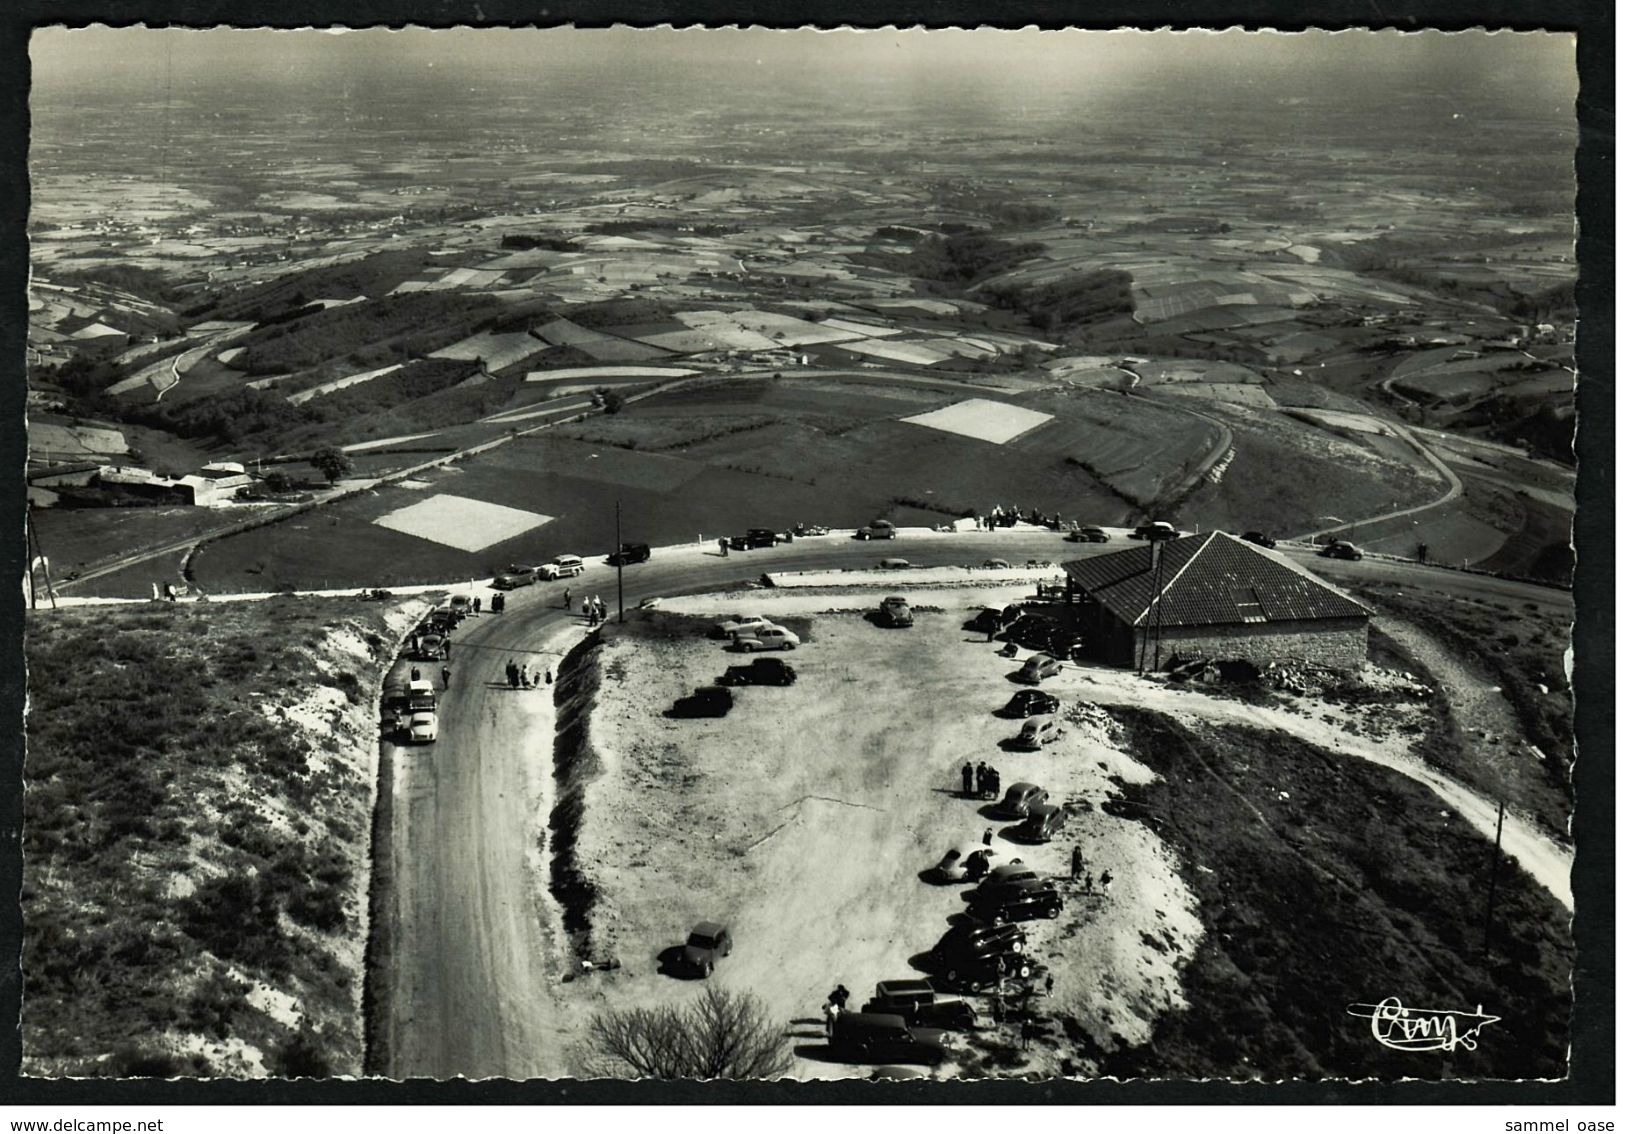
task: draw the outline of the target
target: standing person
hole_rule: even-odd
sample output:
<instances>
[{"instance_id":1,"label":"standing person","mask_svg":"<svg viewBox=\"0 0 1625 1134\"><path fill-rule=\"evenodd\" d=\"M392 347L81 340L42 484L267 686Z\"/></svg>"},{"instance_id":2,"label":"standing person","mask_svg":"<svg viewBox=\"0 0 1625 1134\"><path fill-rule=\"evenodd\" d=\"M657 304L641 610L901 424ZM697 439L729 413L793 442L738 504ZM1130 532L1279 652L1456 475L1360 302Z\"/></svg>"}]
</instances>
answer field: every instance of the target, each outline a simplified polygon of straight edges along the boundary
<instances>
[{"instance_id":1,"label":"standing person","mask_svg":"<svg viewBox=\"0 0 1625 1134\"><path fill-rule=\"evenodd\" d=\"M1046 999L1052 996L1054 984L1054 978L1052 973L1048 973L1045 978L1044 987L1044 996Z\"/></svg>"},{"instance_id":2,"label":"standing person","mask_svg":"<svg viewBox=\"0 0 1625 1134\"><path fill-rule=\"evenodd\" d=\"M443 688L449 688L452 671L448 664L442 667L442 674Z\"/></svg>"},{"instance_id":3,"label":"standing person","mask_svg":"<svg viewBox=\"0 0 1625 1134\"><path fill-rule=\"evenodd\" d=\"M1429 549L1427 543L1419 543L1417 555L1418 562L1425 564L1428 560L1428 553Z\"/></svg>"},{"instance_id":4,"label":"standing person","mask_svg":"<svg viewBox=\"0 0 1625 1134\"><path fill-rule=\"evenodd\" d=\"M568 611L571 605L571 588L565 587L563 593L563 606Z\"/></svg>"},{"instance_id":5,"label":"standing person","mask_svg":"<svg viewBox=\"0 0 1625 1134\"><path fill-rule=\"evenodd\" d=\"M598 621L602 622L607 620L607 606L600 596L594 595L594 602Z\"/></svg>"},{"instance_id":6,"label":"standing person","mask_svg":"<svg viewBox=\"0 0 1625 1134\"><path fill-rule=\"evenodd\" d=\"M411 680L416 681L421 679L421 675L419 667L413 666L410 672L410 676Z\"/></svg>"},{"instance_id":7,"label":"standing person","mask_svg":"<svg viewBox=\"0 0 1625 1134\"><path fill-rule=\"evenodd\" d=\"M990 767L989 772L991 780L991 794L995 799L1000 795L1001 783L1001 778L1000 774L996 768Z\"/></svg>"},{"instance_id":8,"label":"standing person","mask_svg":"<svg viewBox=\"0 0 1625 1134\"><path fill-rule=\"evenodd\" d=\"M519 686L522 688L528 687L529 681L529 667L527 662L520 665L518 670Z\"/></svg>"},{"instance_id":9,"label":"standing person","mask_svg":"<svg viewBox=\"0 0 1625 1134\"><path fill-rule=\"evenodd\" d=\"M975 771L975 795L984 797L985 793L987 780L987 768L985 762L978 762Z\"/></svg>"},{"instance_id":10,"label":"standing person","mask_svg":"<svg viewBox=\"0 0 1625 1134\"><path fill-rule=\"evenodd\" d=\"M481 611L482 600L480 596L476 595L473 599L473 611L477 616Z\"/></svg>"},{"instance_id":11,"label":"standing person","mask_svg":"<svg viewBox=\"0 0 1625 1134\"><path fill-rule=\"evenodd\" d=\"M1072 850L1071 859L1071 876L1073 881L1078 881L1084 873L1084 861L1081 846L1075 845Z\"/></svg>"},{"instance_id":12,"label":"standing person","mask_svg":"<svg viewBox=\"0 0 1625 1134\"><path fill-rule=\"evenodd\" d=\"M983 846L991 846L993 839L993 828L990 826L985 829L982 838Z\"/></svg>"},{"instance_id":13,"label":"standing person","mask_svg":"<svg viewBox=\"0 0 1625 1134\"><path fill-rule=\"evenodd\" d=\"M843 984L838 984L832 993L830 999L840 1010L845 1011L848 1002L850 998L850 993Z\"/></svg>"},{"instance_id":14,"label":"standing person","mask_svg":"<svg viewBox=\"0 0 1625 1134\"><path fill-rule=\"evenodd\" d=\"M968 797L972 795L972 789L974 774L973 766L967 761L963 766L961 770L962 786L962 794Z\"/></svg>"},{"instance_id":15,"label":"standing person","mask_svg":"<svg viewBox=\"0 0 1625 1134\"><path fill-rule=\"evenodd\" d=\"M729 546L727 538L725 537L718 540L721 557L728 557L729 553Z\"/></svg>"},{"instance_id":16,"label":"standing person","mask_svg":"<svg viewBox=\"0 0 1625 1134\"><path fill-rule=\"evenodd\" d=\"M1113 877L1109 869L1102 871L1100 879L1101 892L1103 896L1109 895L1110 888L1113 880Z\"/></svg>"},{"instance_id":17,"label":"standing person","mask_svg":"<svg viewBox=\"0 0 1625 1134\"><path fill-rule=\"evenodd\" d=\"M545 683L550 686L553 682L553 678L550 667L544 670L545 678Z\"/></svg>"},{"instance_id":18,"label":"standing person","mask_svg":"<svg viewBox=\"0 0 1625 1134\"><path fill-rule=\"evenodd\" d=\"M515 662L510 658L505 667L505 674L510 688L517 688L518 680L518 674Z\"/></svg>"}]
</instances>

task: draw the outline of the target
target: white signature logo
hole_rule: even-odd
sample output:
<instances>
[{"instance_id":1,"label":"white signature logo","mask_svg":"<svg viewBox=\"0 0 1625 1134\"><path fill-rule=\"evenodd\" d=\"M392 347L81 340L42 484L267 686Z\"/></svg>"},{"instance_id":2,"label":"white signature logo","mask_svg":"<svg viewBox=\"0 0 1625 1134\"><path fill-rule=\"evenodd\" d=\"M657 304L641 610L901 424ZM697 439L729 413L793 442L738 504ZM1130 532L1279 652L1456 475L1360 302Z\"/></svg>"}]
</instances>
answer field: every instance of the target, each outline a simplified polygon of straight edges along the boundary
<instances>
[{"instance_id":1,"label":"white signature logo","mask_svg":"<svg viewBox=\"0 0 1625 1134\"><path fill-rule=\"evenodd\" d=\"M1472 1051L1477 1049L1478 1032L1501 1017L1483 1014L1481 1004L1472 1012L1448 1010L1405 1008L1398 997L1389 997L1376 1004L1358 1003L1347 1005L1347 1014L1370 1020L1372 1036L1381 1044L1392 1049L1415 1052L1439 1050L1452 1051L1459 1047Z\"/></svg>"}]
</instances>

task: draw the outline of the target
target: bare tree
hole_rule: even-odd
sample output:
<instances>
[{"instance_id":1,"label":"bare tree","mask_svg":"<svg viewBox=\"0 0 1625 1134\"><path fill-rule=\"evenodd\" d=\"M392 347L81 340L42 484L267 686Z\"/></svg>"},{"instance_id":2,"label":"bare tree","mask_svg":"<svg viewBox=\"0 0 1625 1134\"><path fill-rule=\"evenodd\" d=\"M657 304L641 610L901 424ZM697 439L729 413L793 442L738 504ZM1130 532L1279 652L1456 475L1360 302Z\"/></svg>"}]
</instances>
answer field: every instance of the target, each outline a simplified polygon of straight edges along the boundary
<instances>
[{"instance_id":1,"label":"bare tree","mask_svg":"<svg viewBox=\"0 0 1625 1134\"><path fill-rule=\"evenodd\" d=\"M784 1029L771 1019L763 1003L752 994L735 992L717 985L711 985L685 1005L650 1009L629 1009L600 1013L593 1018L577 1061L585 1077L602 1078L705 1079L766 1079L784 1076L793 1063Z\"/></svg>"}]
</instances>

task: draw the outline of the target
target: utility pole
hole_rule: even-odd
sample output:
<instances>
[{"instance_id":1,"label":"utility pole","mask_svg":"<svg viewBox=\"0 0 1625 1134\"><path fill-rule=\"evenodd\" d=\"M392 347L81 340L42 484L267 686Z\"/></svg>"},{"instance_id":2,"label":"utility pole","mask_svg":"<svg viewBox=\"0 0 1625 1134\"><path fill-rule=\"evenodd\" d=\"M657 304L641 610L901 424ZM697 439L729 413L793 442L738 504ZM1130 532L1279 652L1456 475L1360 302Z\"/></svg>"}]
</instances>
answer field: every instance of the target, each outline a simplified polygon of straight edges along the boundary
<instances>
[{"instance_id":1,"label":"utility pole","mask_svg":"<svg viewBox=\"0 0 1625 1134\"><path fill-rule=\"evenodd\" d=\"M616 502L616 541L617 591L618 623L624 623L624 586L623 582L624 562L624 546L621 541L621 502L619 497Z\"/></svg>"},{"instance_id":2,"label":"utility pole","mask_svg":"<svg viewBox=\"0 0 1625 1134\"><path fill-rule=\"evenodd\" d=\"M1486 962L1489 958L1491 933L1498 875L1498 869L1501 856L1501 844L1505 807L1504 799L1498 804L1498 812L1495 843L1490 868L1490 876L1487 899L1483 946L1483 957Z\"/></svg>"}]
</instances>

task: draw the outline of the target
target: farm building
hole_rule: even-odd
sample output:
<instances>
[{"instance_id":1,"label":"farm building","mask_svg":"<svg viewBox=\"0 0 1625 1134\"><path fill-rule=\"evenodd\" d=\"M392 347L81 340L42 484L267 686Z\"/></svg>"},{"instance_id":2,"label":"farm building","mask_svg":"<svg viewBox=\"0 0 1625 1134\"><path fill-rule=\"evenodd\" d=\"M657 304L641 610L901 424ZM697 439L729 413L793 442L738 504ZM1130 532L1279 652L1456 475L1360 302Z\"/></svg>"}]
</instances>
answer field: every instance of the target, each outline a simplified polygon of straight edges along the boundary
<instances>
[{"instance_id":1,"label":"farm building","mask_svg":"<svg viewBox=\"0 0 1625 1134\"><path fill-rule=\"evenodd\" d=\"M1354 669L1365 661L1370 610L1304 569L1221 531L1153 544L1067 563L1067 596L1091 657L1108 664L1151 667L1156 659L1245 659L1256 664L1294 660Z\"/></svg>"}]
</instances>

